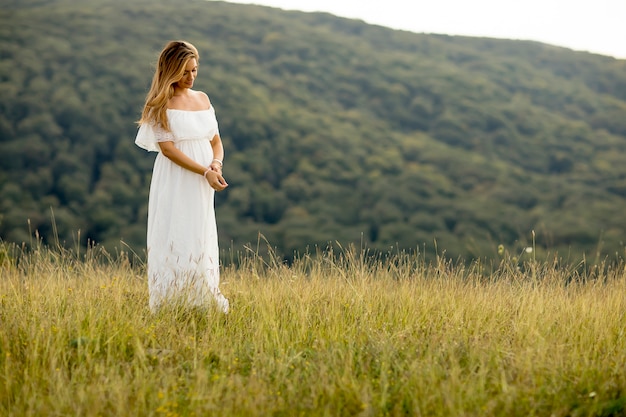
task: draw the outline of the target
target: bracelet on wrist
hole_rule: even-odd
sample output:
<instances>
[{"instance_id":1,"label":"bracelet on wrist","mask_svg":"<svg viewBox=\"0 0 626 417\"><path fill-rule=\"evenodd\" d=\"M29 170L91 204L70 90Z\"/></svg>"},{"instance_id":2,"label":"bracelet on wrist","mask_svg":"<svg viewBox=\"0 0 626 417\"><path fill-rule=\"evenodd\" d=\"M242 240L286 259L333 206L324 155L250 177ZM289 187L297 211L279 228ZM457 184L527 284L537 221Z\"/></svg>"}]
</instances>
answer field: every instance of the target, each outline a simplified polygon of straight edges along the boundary
<instances>
[{"instance_id":1,"label":"bracelet on wrist","mask_svg":"<svg viewBox=\"0 0 626 417\"><path fill-rule=\"evenodd\" d=\"M212 170L209 168L207 169L206 169L203 175L204 178L206 178L207 173L208 173Z\"/></svg>"},{"instance_id":2,"label":"bracelet on wrist","mask_svg":"<svg viewBox=\"0 0 626 417\"><path fill-rule=\"evenodd\" d=\"M222 168L223 164L222 160L218 159L213 159L213 163L214 162L220 163L219 164Z\"/></svg>"}]
</instances>

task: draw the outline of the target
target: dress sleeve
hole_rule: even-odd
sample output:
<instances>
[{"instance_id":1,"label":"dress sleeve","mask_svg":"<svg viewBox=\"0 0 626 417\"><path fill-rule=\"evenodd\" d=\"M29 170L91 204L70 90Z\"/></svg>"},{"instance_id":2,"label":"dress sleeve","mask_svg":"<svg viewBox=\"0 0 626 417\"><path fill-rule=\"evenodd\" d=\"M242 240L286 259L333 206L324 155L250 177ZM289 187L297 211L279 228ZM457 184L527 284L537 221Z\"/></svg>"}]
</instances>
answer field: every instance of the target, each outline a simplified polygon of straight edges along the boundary
<instances>
[{"instance_id":1,"label":"dress sleeve","mask_svg":"<svg viewBox=\"0 0 626 417\"><path fill-rule=\"evenodd\" d=\"M135 141L136 145L148 151L160 152L160 149L157 142L170 141L175 141L175 137L171 132L167 132L161 128L149 123L143 123L139 127Z\"/></svg>"},{"instance_id":2,"label":"dress sleeve","mask_svg":"<svg viewBox=\"0 0 626 417\"><path fill-rule=\"evenodd\" d=\"M213 105L211 105L212 110L213 108L213 113L215 117L215 132L210 138L211 142L216 134L217 135L221 138L220 132L219 129L219 124L215 115L215 109Z\"/></svg>"}]
</instances>

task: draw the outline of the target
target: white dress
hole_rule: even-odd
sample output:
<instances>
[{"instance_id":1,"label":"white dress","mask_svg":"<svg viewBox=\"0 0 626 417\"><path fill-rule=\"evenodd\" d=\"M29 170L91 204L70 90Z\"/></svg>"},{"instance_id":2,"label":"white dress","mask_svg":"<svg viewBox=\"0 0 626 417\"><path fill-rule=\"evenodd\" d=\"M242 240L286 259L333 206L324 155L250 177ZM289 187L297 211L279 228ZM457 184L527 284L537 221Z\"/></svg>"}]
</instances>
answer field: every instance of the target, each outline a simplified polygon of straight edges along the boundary
<instances>
[{"instance_id":1,"label":"white dress","mask_svg":"<svg viewBox=\"0 0 626 417\"><path fill-rule=\"evenodd\" d=\"M149 303L154 312L166 301L180 301L195 306L207 305L213 299L224 313L228 313L229 301L219 292L219 259L218 240L214 206L214 190L203 176L188 170L176 164L162 154L158 145L160 141L173 141L176 148L200 164L208 167L213 159L211 140L219 131L214 109L191 111L168 109L167 114L170 132L165 132L162 128L145 123L140 126L135 141L136 145L149 151L159 152L155 160L150 188L147 233Z\"/></svg>"}]
</instances>

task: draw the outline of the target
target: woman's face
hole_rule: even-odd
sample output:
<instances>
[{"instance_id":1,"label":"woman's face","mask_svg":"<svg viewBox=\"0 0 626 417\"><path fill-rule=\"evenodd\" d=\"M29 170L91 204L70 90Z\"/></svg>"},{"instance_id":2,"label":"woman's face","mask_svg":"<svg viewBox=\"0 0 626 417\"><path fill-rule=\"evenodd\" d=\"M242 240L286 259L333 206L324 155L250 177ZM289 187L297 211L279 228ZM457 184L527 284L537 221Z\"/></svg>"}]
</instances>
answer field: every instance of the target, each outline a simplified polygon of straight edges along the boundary
<instances>
[{"instance_id":1,"label":"woman's face","mask_svg":"<svg viewBox=\"0 0 626 417\"><path fill-rule=\"evenodd\" d=\"M197 75L198 67L197 61L194 57L188 61L185 70L183 77L176 83L177 88L187 89L192 88L195 79Z\"/></svg>"}]
</instances>

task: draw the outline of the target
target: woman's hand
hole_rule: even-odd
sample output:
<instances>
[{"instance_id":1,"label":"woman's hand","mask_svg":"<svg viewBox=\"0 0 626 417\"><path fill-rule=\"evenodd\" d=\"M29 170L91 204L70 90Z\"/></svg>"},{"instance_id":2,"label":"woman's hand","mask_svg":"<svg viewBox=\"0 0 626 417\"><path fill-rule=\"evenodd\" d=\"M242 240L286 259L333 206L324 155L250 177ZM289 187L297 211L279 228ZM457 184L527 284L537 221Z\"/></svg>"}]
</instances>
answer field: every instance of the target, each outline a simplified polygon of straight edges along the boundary
<instances>
[{"instance_id":1,"label":"woman's hand","mask_svg":"<svg viewBox=\"0 0 626 417\"><path fill-rule=\"evenodd\" d=\"M222 164L215 160L210 164L209 168L213 171L219 173L221 176L222 172Z\"/></svg>"},{"instance_id":2,"label":"woman's hand","mask_svg":"<svg viewBox=\"0 0 626 417\"><path fill-rule=\"evenodd\" d=\"M221 191L228 187L228 184L221 174L221 166L218 173L215 171L212 166L205 172L205 177L212 188L216 191Z\"/></svg>"},{"instance_id":3,"label":"woman's hand","mask_svg":"<svg viewBox=\"0 0 626 417\"><path fill-rule=\"evenodd\" d=\"M159 144L162 154L178 165L193 172L199 173L200 175L204 175L210 186L217 191L223 191L228 185L222 175L221 165L219 160L214 160L208 168L205 166L199 164L190 158L177 148L172 141L159 142Z\"/></svg>"}]
</instances>

